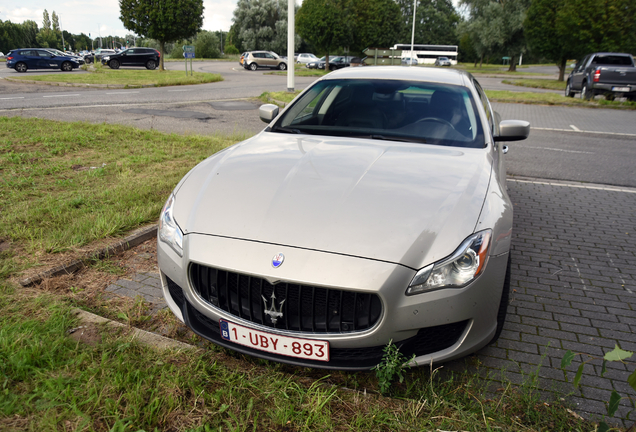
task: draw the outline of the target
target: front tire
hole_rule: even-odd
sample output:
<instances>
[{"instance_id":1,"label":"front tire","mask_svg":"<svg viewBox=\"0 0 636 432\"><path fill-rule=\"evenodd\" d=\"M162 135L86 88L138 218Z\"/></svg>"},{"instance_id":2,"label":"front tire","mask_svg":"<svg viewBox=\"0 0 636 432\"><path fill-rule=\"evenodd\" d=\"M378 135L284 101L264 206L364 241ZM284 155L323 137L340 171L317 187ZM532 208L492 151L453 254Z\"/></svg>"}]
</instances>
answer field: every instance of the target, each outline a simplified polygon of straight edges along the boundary
<instances>
[{"instance_id":1,"label":"front tire","mask_svg":"<svg viewBox=\"0 0 636 432\"><path fill-rule=\"evenodd\" d=\"M153 70L156 69L157 65L156 61L152 60L148 60L146 64L146 68L149 70Z\"/></svg>"},{"instance_id":2,"label":"front tire","mask_svg":"<svg viewBox=\"0 0 636 432\"><path fill-rule=\"evenodd\" d=\"M580 98L583 100L589 100L593 97L592 96L588 88L588 84L586 83L584 83L581 91Z\"/></svg>"},{"instance_id":3,"label":"front tire","mask_svg":"<svg viewBox=\"0 0 636 432\"><path fill-rule=\"evenodd\" d=\"M15 70L20 73L25 73L27 70L28 69L26 64L22 62L20 62L15 65Z\"/></svg>"},{"instance_id":4,"label":"front tire","mask_svg":"<svg viewBox=\"0 0 636 432\"><path fill-rule=\"evenodd\" d=\"M286 70L287 69L287 65L285 63L281 63L278 65L278 69L282 71Z\"/></svg>"},{"instance_id":5,"label":"front tire","mask_svg":"<svg viewBox=\"0 0 636 432\"><path fill-rule=\"evenodd\" d=\"M109 67L112 69L119 69L120 65L119 61L114 59L109 62Z\"/></svg>"},{"instance_id":6,"label":"front tire","mask_svg":"<svg viewBox=\"0 0 636 432\"><path fill-rule=\"evenodd\" d=\"M249 69L252 71L256 71L258 67L259 66L255 63L251 63L249 66Z\"/></svg>"},{"instance_id":7,"label":"front tire","mask_svg":"<svg viewBox=\"0 0 636 432\"><path fill-rule=\"evenodd\" d=\"M492 339L489 344L491 344L497 341L501 334L505 323L505 319L507 314L507 309L509 301L511 272L511 256L509 251L509 253L503 289L499 307L497 315L497 327L496 332Z\"/></svg>"},{"instance_id":8,"label":"front tire","mask_svg":"<svg viewBox=\"0 0 636 432\"><path fill-rule=\"evenodd\" d=\"M566 84L565 92L565 96L568 97L574 97L574 93L571 89L570 81L568 80Z\"/></svg>"}]
</instances>

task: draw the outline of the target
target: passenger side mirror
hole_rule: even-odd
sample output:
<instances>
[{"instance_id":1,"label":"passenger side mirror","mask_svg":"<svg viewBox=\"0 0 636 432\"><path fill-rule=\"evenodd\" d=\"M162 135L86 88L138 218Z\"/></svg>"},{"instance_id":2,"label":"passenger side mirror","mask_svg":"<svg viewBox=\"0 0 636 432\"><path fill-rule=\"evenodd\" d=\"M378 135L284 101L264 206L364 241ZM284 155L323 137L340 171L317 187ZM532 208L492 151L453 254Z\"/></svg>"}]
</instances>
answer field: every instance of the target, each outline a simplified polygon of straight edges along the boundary
<instances>
[{"instance_id":1,"label":"passenger side mirror","mask_svg":"<svg viewBox=\"0 0 636 432\"><path fill-rule=\"evenodd\" d=\"M530 128L530 123L526 121L518 120L505 120L500 122L499 131L499 135L494 137L494 141L512 141L525 140L529 136Z\"/></svg>"},{"instance_id":2,"label":"passenger side mirror","mask_svg":"<svg viewBox=\"0 0 636 432\"><path fill-rule=\"evenodd\" d=\"M262 121L266 123L270 123L277 116L279 112L279 107L273 104L266 104L259 107L259 116Z\"/></svg>"}]
</instances>

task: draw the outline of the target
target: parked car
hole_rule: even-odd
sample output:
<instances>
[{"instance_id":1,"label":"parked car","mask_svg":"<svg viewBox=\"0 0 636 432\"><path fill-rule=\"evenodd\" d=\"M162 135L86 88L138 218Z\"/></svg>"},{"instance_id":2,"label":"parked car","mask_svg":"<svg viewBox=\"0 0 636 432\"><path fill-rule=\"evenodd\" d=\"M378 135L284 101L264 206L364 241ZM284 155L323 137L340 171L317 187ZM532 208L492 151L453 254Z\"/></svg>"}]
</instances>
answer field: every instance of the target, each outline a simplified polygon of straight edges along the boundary
<instances>
[{"instance_id":1,"label":"parked car","mask_svg":"<svg viewBox=\"0 0 636 432\"><path fill-rule=\"evenodd\" d=\"M247 53L243 61L243 66L247 69L254 71L261 67L275 68L281 70L287 70L287 59L279 56L275 53L270 51L253 51Z\"/></svg>"},{"instance_id":2,"label":"parked car","mask_svg":"<svg viewBox=\"0 0 636 432\"><path fill-rule=\"evenodd\" d=\"M408 57L404 57L401 59L401 63L407 65L417 65L418 63L418 62L417 58Z\"/></svg>"},{"instance_id":3,"label":"parked car","mask_svg":"<svg viewBox=\"0 0 636 432\"><path fill-rule=\"evenodd\" d=\"M318 57L313 54L309 53L301 53L296 56L296 63L299 64L306 64L310 62L314 62L319 60Z\"/></svg>"},{"instance_id":4,"label":"parked car","mask_svg":"<svg viewBox=\"0 0 636 432\"><path fill-rule=\"evenodd\" d=\"M353 56L333 56L329 58L329 70L335 70L350 66L351 59L353 59ZM321 59L317 66L318 69L325 69L326 61Z\"/></svg>"},{"instance_id":5,"label":"parked car","mask_svg":"<svg viewBox=\"0 0 636 432\"><path fill-rule=\"evenodd\" d=\"M45 49L33 48L15 49L8 53L7 58L6 67L15 69L18 72L24 73L29 69L60 69L69 72L79 67L79 64L76 59L68 56L60 56L55 53Z\"/></svg>"},{"instance_id":6,"label":"parked car","mask_svg":"<svg viewBox=\"0 0 636 432\"><path fill-rule=\"evenodd\" d=\"M438 57L435 62L434 65L437 66L451 66L451 62L449 58L447 57Z\"/></svg>"},{"instance_id":7,"label":"parked car","mask_svg":"<svg viewBox=\"0 0 636 432\"><path fill-rule=\"evenodd\" d=\"M636 101L636 69L633 56L626 53L595 53L587 55L584 59L577 63L569 75L566 83L565 96L572 97L578 92L582 99L592 99L597 95L605 95L608 100L617 97L625 97L631 101Z\"/></svg>"},{"instance_id":8,"label":"parked car","mask_svg":"<svg viewBox=\"0 0 636 432\"><path fill-rule=\"evenodd\" d=\"M101 62L101 60L104 56L111 55L116 53L115 50L111 49L99 49L94 52L96 53L94 53L84 57L85 62L88 64L92 63L93 61L97 62Z\"/></svg>"},{"instance_id":9,"label":"parked car","mask_svg":"<svg viewBox=\"0 0 636 432\"><path fill-rule=\"evenodd\" d=\"M117 69L121 66L143 66L150 70L154 70L159 65L160 57L160 52L152 48L145 48L133 47L115 54L106 55L102 57L101 62L103 65L107 65L113 69Z\"/></svg>"},{"instance_id":10,"label":"parked car","mask_svg":"<svg viewBox=\"0 0 636 432\"><path fill-rule=\"evenodd\" d=\"M517 120L500 121L473 75L455 69L387 67L343 68L316 81L279 114L279 107L269 104L261 106L258 114L268 125L260 134L207 158L187 174L169 196L160 216L157 253L163 292L169 308L198 335L227 348L261 358L310 367L350 370L370 369L382 361L383 349L392 341L414 365L427 365L468 355L498 338L504 324L509 295L513 205L506 191L505 142L526 139L530 123Z\"/></svg>"},{"instance_id":11,"label":"parked car","mask_svg":"<svg viewBox=\"0 0 636 432\"><path fill-rule=\"evenodd\" d=\"M324 69L324 63L326 60L326 56L324 56L319 59L314 61L311 61L306 64L306 67L309 68L318 69L321 62L323 63L323 65L322 69Z\"/></svg>"},{"instance_id":12,"label":"parked car","mask_svg":"<svg viewBox=\"0 0 636 432\"><path fill-rule=\"evenodd\" d=\"M64 52L56 49L50 48L45 48L46 50L51 52L58 56L66 56L71 57L76 60L79 64L79 65L83 65L85 62L83 58L74 54L69 54L68 52Z\"/></svg>"},{"instance_id":13,"label":"parked car","mask_svg":"<svg viewBox=\"0 0 636 432\"><path fill-rule=\"evenodd\" d=\"M249 53L245 52L243 53L242 53L240 57L239 64L242 66L244 66L244 57Z\"/></svg>"}]
</instances>

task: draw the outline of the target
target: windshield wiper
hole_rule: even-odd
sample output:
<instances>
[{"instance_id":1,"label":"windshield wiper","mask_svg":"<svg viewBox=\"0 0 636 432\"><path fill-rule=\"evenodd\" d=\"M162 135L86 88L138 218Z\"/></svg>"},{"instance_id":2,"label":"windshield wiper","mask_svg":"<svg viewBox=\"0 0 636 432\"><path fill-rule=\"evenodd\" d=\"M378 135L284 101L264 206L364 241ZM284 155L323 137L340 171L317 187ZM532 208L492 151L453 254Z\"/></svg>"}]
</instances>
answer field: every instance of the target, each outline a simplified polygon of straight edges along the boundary
<instances>
[{"instance_id":1,"label":"windshield wiper","mask_svg":"<svg viewBox=\"0 0 636 432\"><path fill-rule=\"evenodd\" d=\"M297 134L303 133L301 131L297 129L284 127L277 126L271 129L274 132L280 132Z\"/></svg>"},{"instance_id":2,"label":"windshield wiper","mask_svg":"<svg viewBox=\"0 0 636 432\"><path fill-rule=\"evenodd\" d=\"M411 138L405 138L393 136L388 136L377 134L371 134L373 135L365 136L357 136L360 138L368 138L380 140L386 140L404 142L413 142L426 143L426 140L425 140L421 138L409 137Z\"/></svg>"}]
</instances>

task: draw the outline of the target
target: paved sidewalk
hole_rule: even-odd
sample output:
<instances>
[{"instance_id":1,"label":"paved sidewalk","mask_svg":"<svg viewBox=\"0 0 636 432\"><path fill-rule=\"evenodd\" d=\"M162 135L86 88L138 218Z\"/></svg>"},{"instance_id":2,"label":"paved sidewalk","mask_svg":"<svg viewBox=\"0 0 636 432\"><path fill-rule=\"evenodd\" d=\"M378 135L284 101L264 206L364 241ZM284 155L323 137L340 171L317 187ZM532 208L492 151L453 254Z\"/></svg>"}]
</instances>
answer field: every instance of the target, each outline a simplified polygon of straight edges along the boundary
<instances>
[{"instance_id":1,"label":"paved sidewalk","mask_svg":"<svg viewBox=\"0 0 636 432\"><path fill-rule=\"evenodd\" d=\"M481 350L477 355L481 364L489 368L496 379L504 369L507 379L520 384L538 369L540 389L575 395L570 398L581 415L599 417L607 412L605 405L613 389L624 395L633 394L627 379L635 365L627 367L620 363L609 363L605 377L601 378L600 361L591 361L585 368L579 392L565 380L559 364L567 349L583 354L583 361L590 355L600 357L617 343L622 349L636 351L636 196L636 189L604 188L579 183L573 184L514 179L509 179L508 186L515 210L514 235L512 254L511 296L506 324L498 342ZM154 311L166 306L161 296L158 273L138 273L130 280L121 280L107 288L109 292L132 297L139 295L153 303ZM616 417L624 419L628 411L628 402L623 402ZM570 383L582 358L577 357L568 374ZM465 362L454 362L449 368L465 368Z\"/></svg>"}]
</instances>

